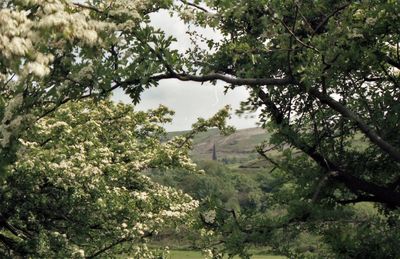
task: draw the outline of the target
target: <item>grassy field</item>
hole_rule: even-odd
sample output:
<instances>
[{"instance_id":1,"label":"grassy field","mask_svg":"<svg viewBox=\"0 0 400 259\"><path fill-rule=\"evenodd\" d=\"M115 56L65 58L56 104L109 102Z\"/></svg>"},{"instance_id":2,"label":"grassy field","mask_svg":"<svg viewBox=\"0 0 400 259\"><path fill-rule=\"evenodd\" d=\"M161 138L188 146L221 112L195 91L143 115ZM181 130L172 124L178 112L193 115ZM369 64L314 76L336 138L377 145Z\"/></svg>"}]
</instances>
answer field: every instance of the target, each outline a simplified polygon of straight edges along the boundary
<instances>
[{"instance_id":1,"label":"grassy field","mask_svg":"<svg viewBox=\"0 0 400 259\"><path fill-rule=\"evenodd\" d=\"M169 259L204 259L200 251L185 251L175 250L171 250ZM286 258L282 256L278 256L260 255L255 255L250 258L257 259L283 259ZM234 257L235 259L239 259L239 257Z\"/></svg>"}]
</instances>

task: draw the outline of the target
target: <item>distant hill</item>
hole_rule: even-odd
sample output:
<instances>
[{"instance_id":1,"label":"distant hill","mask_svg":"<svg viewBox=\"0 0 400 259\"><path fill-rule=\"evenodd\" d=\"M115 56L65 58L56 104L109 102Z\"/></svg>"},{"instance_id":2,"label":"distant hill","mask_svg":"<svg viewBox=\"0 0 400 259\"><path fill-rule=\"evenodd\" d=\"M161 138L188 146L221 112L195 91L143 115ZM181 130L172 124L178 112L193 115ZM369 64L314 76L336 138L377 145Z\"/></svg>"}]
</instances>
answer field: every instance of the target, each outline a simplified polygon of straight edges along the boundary
<instances>
[{"instance_id":1,"label":"distant hill","mask_svg":"<svg viewBox=\"0 0 400 259\"><path fill-rule=\"evenodd\" d=\"M211 129L206 132L197 135L194 140L194 147L191 153L192 160L212 160L213 147L214 143L216 147L217 160L230 165L230 167L239 168L259 168L272 167L273 165L260 156L255 150L256 146L264 141L269 140L270 134L261 128L250 128L238 130L229 136L222 136L217 129ZM368 142L362 134L358 133L351 140L353 144L352 147L355 149L364 150L369 146ZM281 154L277 151L270 151L267 155L274 160L279 160ZM186 133L189 131L181 131L179 132L172 132L168 133L168 138Z\"/></svg>"},{"instance_id":2,"label":"distant hill","mask_svg":"<svg viewBox=\"0 0 400 259\"><path fill-rule=\"evenodd\" d=\"M234 133L228 136L221 135L217 129L211 129L206 132L197 135L194 140L194 147L191 154L193 159L198 160L212 160L212 152L214 143L216 147L217 160L231 163L239 163L242 165L252 164L258 160L259 156L255 150L256 146L269 138L269 134L264 129L258 128L250 128L238 130ZM184 130L180 132L173 132L169 133L169 137L180 135L186 133Z\"/></svg>"}]
</instances>

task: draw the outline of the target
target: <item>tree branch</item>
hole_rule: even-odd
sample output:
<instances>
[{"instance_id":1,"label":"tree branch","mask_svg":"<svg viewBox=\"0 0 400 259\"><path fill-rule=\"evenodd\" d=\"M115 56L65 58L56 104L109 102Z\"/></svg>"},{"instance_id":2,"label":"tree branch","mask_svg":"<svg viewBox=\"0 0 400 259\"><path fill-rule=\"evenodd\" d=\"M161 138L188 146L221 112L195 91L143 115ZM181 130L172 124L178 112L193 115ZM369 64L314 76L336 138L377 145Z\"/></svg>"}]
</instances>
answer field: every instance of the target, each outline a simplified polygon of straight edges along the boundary
<instances>
[{"instance_id":1,"label":"tree branch","mask_svg":"<svg viewBox=\"0 0 400 259\"><path fill-rule=\"evenodd\" d=\"M204 12L209 13L209 12L206 8L202 7L199 5L189 2L186 0L181 0L179 1L186 5L191 6Z\"/></svg>"},{"instance_id":2,"label":"tree branch","mask_svg":"<svg viewBox=\"0 0 400 259\"><path fill-rule=\"evenodd\" d=\"M355 193L362 191L375 197L376 201L383 203L391 207L400 207L400 193L392 190L391 189L374 184L354 176L340 168L323 156L301 139L297 132L293 131L290 126L283 120L283 116L275 105L270 99L267 93L266 93L260 89L256 89L259 98L264 104L270 112L275 123L280 126L281 132L288 140L292 145L301 150L311 158L322 168L328 172L332 172L329 176L342 183L350 190Z\"/></svg>"},{"instance_id":3,"label":"tree branch","mask_svg":"<svg viewBox=\"0 0 400 259\"><path fill-rule=\"evenodd\" d=\"M263 157L263 158L269 162L277 168L282 169L282 167L279 163L275 161L271 158L266 155L266 151L265 151L261 149L256 149L257 153L259 153L259 155Z\"/></svg>"},{"instance_id":4,"label":"tree branch","mask_svg":"<svg viewBox=\"0 0 400 259\"><path fill-rule=\"evenodd\" d=\"M210 73L210 74L199 76L195 75L183 74L175 74L174 77L182 81L191 81L202 82L220 80L233 85L246 85L250 86L267 85L276 85L280 86L287 85L294 83L294 81L291 77L277 78L240 78L227 75L218 73Z\"/></svg>"},{"instance_id":5,"label":"tree branch","mask_svg":"<svg viewBox=\"0 0 400 259\"><path fill-rule=\"evenodd\" d=\"M28 253L24 247L20 246L18 242L0 233L0 242L4 244L4 245L15 253L22 256L23 259Z\"/></svg>"},{"instance_id":6,"label":"tree branch","mask_svg":"<svg viewBox=\"0 0 400 259\"><path fill-rule=\"evenodd\" d=\"M339 102L327 95L314 88L308 88L301 83L295 81L293 77L273 78L240 78L218 73L212 73L205 75L197 76L199 75L182 74L178 74L172 71L172 73L159 76L156 80L171 78L175 78L184 81L191 81L202 82L220 80L235 85L239 85L256 86L265 85L286 86L292 84L297 84L304 90L342 115L354 121L359 128L370 140L373 143L390 156L391 158L400 163L400 152L388 142L383 139L372 129L357 115ZM283 119L283 114L279 114ZM124 83L130 82L128 81Z\"/></svg>"},{"instance_id":7,"label":"tree branch","mask_svg":"<svg viewBox=\"0 0 400 259\"><path fill-rule=\"evenodd\" d=\"M339 12L343 10L352 3L350 2L348 3L347 3L341 6L332 12L332 13L325 17L323 21L319 24L318 25L314 31L316 32L314 33L318 33L322 28L329 20L329 19L335 15Z\"/></svg>"},{"instance_id":8,"label":"tree branch","mask_svg":"<svg viewBox=\"0 0 400 259\"><path fill-rule=\"evenodd\" d=\"M85 9L91 10L99 13L104 13L103 11L98 8L95 7L91 5L87 5L79 3L72 3L74 6L79 7Z\"/></svg>"},{"instance_id":9,"label":"tree branch","mask_svg":"<svg viewBox=\"0 0 400 259\"><path fill-rule=\"evenodd\" d=\"M318 49L313 46L310 45L306 43L296 36L296 34L281 20L279 20L280 22L293 38L299 43L305 47L310 49L318 53L321 52Z\"/></svg>"},{"instance_id":10,"label":"tree branch","mask_svg":"<svg viewBox=\"0 0 400 259\"><path fill-rule=\"evenodd\" d=\"M103 253L104 253L109 250L116 246L125 242L129 242L134 240L134 238L122 238L110 244L111 245L106 246L98 251L89 256L85 257L86 258L88 259L97 257L98 256ZM141 239L149 237L153 235L153 231L145 233L142 237L141 235L140 239Z\"/></svg>"},{"instance_id":11,"label":"tree branch","mask_svg":"<svg viewBox=\"0 0 400 259\"><path fill-rule=\"evenodd\" d=\"M387 63L397 68L398 69L400 69L400 62L397 61L391 58L392 57L385 56L385 59Z\"/></svg>"},{"instance_id":12,"label":"tree branch","mask_svg":"<svg viewBox=\"0 0 400 259\"><path fill-rule=\"evenodd\" d=\"M323 93L314 88L310 88L308 91L311 95L315 97L323 103L328 105L328 106L342 115L346 117L355 122L358 127L368 138L373 143L390 156L395 161L400 163L400 152L394 147L389 143L383 139L372 129L357 115L349 109L344 105L330 97L330 96ZM300 83L301 88L308 89Z\"/></svg>"},{"instance_id":13,"label":"tree branch","mask_svg":"<svg viewBox=\"0 0 400 259\"><path fill-rule=\"evenodd\" d=\"M114 247L115 246L128 241L132 241L134 239L130 238L122 238L111 244L103 248L91 255L86 257L88 259L96 257L110 249Z\"/></svg>"},{"instance_id":14,"label":"tree branch","mask_svg":"<svg viewBox=\"0 0 400 259\"><path fill-rule=\"evenodd\" d=\"M315 191L312 198L312 203L316 203L320 194L322 190L322 189L329 179L330 177L335 175L337 173L333 172L328 172L327 174L323 176L321 180L319 181Z\"/></svg>"}]
</instances>

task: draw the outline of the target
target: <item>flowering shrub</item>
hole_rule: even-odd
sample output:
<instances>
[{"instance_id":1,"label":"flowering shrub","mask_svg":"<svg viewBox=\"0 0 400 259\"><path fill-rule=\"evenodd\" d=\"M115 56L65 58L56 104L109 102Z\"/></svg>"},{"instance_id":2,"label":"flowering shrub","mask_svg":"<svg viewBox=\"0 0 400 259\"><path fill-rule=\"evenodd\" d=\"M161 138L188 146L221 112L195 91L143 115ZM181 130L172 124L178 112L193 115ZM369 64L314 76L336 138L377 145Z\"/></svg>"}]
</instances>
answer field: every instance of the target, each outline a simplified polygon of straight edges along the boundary
<instances>
[{"instance_id":1,"label":"flowering shrub","mask_svg":"<svg viewBox=\"0 0 400 259\"><path fill-rule=\"evenodd\" d=\"M41 258L71 258L92 257L97 255L110 256L119 253L128 253L140 254L140 258L152 258L153 252L145 247L146 240L168 225L186 221L191 212L198 206L198 202L180 191L154 183L142 173L149 168L182 168L193 170L194 166L187 157L187 148L180 145L182 139L173 139L162 143L166 131L159 125L170 121L171 111L163 107L147 112L134 112L132 106L104 101L96 102L86 101L70 103L64 106L51 115L40 120L19 139L22 146L17 152L17 162L9 167L9 176L0 184L0 197L2 201L0 208L0 256L29 256Z\"/></svg>"},{"instance_id":2,"label":"flowering shrub","mask_svg":"<svg viewBox=\"0 0 400 259\"><path fill-rule=\"evenodd\" d=\"M148 21L145 18L146 14L156 11L171 1L129 1L123 0L113 1L107 0L85 1L53 0L5 0L0 2L0 168L0 175L4 175L6 166L15 161L15 153L18 148L18 140L20 133L34 124L37 119L44 116L57 108L60 104L87 97L105 96L117 87L126 88L132 84L136 86L139 78L145 78L145 74L134 67L144 65L140 58L149 54L136 47L141 44L136 35L140 34ZM142 68L150 73L158 72Z\"/></svg>"}]
</instances>

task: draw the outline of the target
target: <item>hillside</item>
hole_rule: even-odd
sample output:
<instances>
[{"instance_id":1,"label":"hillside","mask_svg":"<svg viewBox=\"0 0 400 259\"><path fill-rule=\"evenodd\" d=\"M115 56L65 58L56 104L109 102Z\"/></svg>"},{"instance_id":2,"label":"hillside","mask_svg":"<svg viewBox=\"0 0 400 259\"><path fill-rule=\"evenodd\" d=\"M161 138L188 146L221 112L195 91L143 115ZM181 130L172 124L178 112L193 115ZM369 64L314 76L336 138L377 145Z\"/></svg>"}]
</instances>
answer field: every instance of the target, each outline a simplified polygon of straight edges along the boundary
<instances>
[{"instance_id":1,"label":"hillside","mask_svg":"<svg viewBox=\"0 0 400 259\"><path fill-rule=\"evenodd\" d=\"M218 129L212 129L206 132L197 135L194 140L194 146L191 156L196 160L212 160L212 151L214 143L216 148L217 159L221 161L238 162L248 162L258 158L258 155L255 150L256 145L257 145L268 139L269 134L260 128L251 128L245 129L238 130L234 133L228 136L220 135ZM182 131L180 132L173 132L169 133L170 137L186 133Z\"/></svg>"}]
</instances>

